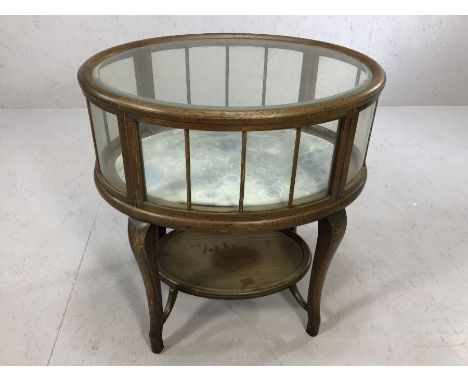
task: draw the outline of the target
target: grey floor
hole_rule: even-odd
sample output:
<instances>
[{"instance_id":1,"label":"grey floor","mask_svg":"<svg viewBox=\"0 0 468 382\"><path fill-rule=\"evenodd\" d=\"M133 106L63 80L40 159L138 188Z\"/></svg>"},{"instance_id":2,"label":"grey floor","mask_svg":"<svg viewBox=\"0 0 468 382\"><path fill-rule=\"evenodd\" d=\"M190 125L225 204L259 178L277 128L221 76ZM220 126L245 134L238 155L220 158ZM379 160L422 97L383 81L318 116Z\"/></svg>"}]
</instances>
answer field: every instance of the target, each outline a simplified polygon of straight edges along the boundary
<instances>
[{"instance_id":1,"label":"grey floor","mask_svg":"<svg viewBox=\"0 0 468 382\"><path fill-rule=\"evenodd\" d=\"M329 271L323 297L323 323L319 336L311 338L305 334L305 314L286 292L254 300L228 302L202 299L181 294L164 329L166 349L158 356L150 352L147 334L149 325L144 288L126 238L126 217L102 201L94 187L92 173L94 159L86 111L80 110L0 111L0 349L0 364L68 365L147 364L341 365L468 364L468 108L380 108L377 113L368 160L368 182L361 197L348 208L348 230ZM300 228L299 232L314 248L317 229L315 223ZM298 287L306 293L308 275Z\"/></svg>"}]
</instances>

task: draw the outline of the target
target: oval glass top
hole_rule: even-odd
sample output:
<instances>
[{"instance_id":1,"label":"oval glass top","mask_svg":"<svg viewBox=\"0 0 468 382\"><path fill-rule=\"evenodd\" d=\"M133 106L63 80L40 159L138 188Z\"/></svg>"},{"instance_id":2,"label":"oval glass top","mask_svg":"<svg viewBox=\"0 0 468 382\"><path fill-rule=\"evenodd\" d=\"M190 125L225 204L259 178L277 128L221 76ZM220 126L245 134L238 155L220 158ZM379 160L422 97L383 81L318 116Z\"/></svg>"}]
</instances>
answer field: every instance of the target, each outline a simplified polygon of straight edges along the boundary
<instances>
[{"instance_id":1,"label":"oval glass top","mask_svg":"<svg viewBox=\"0 0 468 382\"><path fill-rule=\"evenodd\" d=\"M317 103L351 94L366 86L370 82L372 74L368 67L355 58L338 50L318 46L282 41L245 38L227 38L201 39L164 42L121 51L106 58L93 68L93 79L107 90L136 99L182 107L226 109L261 109Z\"/></svg>"}]
</instances>

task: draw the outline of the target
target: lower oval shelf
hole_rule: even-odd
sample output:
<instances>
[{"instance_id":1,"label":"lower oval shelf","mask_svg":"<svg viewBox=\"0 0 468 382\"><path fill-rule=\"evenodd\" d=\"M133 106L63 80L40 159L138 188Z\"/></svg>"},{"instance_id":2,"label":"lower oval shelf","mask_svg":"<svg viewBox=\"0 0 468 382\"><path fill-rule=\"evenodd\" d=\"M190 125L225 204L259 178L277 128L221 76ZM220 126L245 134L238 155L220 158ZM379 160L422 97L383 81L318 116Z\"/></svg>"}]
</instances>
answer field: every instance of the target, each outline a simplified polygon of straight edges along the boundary
<instances>
[{"instance_id":1,"label":"lower oval shelf","mask_svg":"<svg viewBox=\"0 0 468 382\"><path fill-rule=\"evenodd\" d=\"M157 245L160 275L163 281L169 285L189 294L210 298L231 299L240 299L257 297L277 292L293 285L305 275L311 263L311 257L310 250L305 241L292 231L284 230L282 231L227 233L211 233L188 231L173 231L161 239Z\"/></svg>"}]
</instances>

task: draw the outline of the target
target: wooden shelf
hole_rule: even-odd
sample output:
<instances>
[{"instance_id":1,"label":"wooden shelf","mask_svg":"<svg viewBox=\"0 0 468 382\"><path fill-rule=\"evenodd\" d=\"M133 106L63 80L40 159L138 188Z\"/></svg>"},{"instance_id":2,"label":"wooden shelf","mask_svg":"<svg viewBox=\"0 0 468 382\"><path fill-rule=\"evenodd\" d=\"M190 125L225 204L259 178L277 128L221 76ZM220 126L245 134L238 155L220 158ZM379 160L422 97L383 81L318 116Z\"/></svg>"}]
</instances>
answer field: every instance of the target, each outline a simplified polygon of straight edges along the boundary
<instances>
[{"instance_id":1,"label":"wooden shelf","mask_svg":"<svg viewBox=\"0 0 468 382\"><path fill-rule=\"evenodd\" d=\"M230 233L206 233L190 231L173 231L158 242L157 246L160 276L165 283L184 292L194 295L211 298L234 299L240 299L256 297L274 293L292 286L306 274L311 262L311 257L309 248L303 240L293 232L286 230L282 231Z\"/></svg>"}]
</instances>

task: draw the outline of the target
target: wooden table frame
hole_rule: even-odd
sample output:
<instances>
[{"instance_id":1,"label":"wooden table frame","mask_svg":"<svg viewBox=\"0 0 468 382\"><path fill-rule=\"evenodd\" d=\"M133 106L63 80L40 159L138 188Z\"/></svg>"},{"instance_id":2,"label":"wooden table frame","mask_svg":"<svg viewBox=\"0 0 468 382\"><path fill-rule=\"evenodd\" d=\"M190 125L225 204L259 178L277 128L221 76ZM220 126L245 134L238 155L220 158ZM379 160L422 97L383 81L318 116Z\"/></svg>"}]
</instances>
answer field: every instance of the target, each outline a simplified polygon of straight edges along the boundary
<instances>
[{"instance_id":1,"label":"wooden table frame","mask_svg":"<svg viewBox=\"0 0 468 382\"><path fill-rule=\"evenodd\" d=\"M170 287L166 304L164 308L161 293L161 282L158 264L158 252L156 248L157 241L166 234L166 228L128 218L128 232L130 244L143 278L147 296L150 320L150 330L149 335L152 352L160 353L164 347L162 335L164 324L172 310L178 294L178 288ZM328 268L335 253L345 233L347 221L345 209L318 221L318 237L311 272L307 300L302 297L295 284L289 287L290 291L298 302L307 312L308 317L306 331L311 337L318 334L321 321L320 309L321 297L324 283Z\"/></svg>"},{"instance_id":2,"label":"wooden table frame","mask_svg":"<svg viewBox=\"0 0 468 382\"><path fill-rule=\"evenodd\" d=\"M367 176L366 158L367 146L363 155L363 163L350 182L347 176L351 165L359 113L370 106L376 105L385 84L385 73L378 63L361 53L339 46L318 41L293 37L249 34L202 34L198 35L170 36L138 41L114 47L99 53L87 60L78 70L78 80L87 101L89 111L92 104L117 117L120 141L118 147L122 155L125 174L125 191L116 185L120 181L111 182L100 171L106 164L100 162L91 112L90 120L96 152L95 181L98 191L109 204L129 216L129 240L145 284L150 315L150 335L152 351L158 353L163 349L162 331L164 322L170 314L178 293L177 288L171 287L167 303L163 310L156 244L166 233L166 227L182 231L191 230L210 232L278 231L318 221L318 238L313 261L307 300L302 297L294 284L289 287L293 295L308 314L307 333L316 336L320 325L320 300L327 270L346 229L346 207L356 199L364 187ZM291 106L251 109L233 109L195 108L159 103L154 100L154 86L144 79L153 78L149 53L158 49L159 44L179 43L186 48L186 68L189 47L202 45L219 44L220 39L225 42L227 58L229 54L229 45L246 43L265 47L265 52L271 47L284 46L291 50L291 44L297 44L297 49L303 51L303 58L298 103ZM242 139L239 202L236 208L194 205L191 197L190 130L241 132ZM288 199L286 203L253 208L244 204L246 149L249 132L274 130L295 129L296 135ZM149 198L146 192L139 125L146 124L184 130L185 146L187 198L184 205ZM369 83L339 97L319 102L307 102L315 92L316 78L303 68L318 66L318 57L305 48L310 46L347 55L360 68L367 68L370 74ZM327 139L332 139L335 145L330 174L329 186L325 195L308 197L296 204L294 197L295 179L301 134L311 131ZM100 63L114 59L133 56L139 99L111 89L95 78L93 72ZM331 135L321 128L322 123L338 120L337 132ZM265 104L266 69L264 69L262 104ZM187 78L187 103L190 104L190 79ZM357 85L362 71L358 69L356 80ZM152 47L147 51L141 51L140 47ZM230 72L226 66L226 82Z\"/></svg>"}]
</instances>

